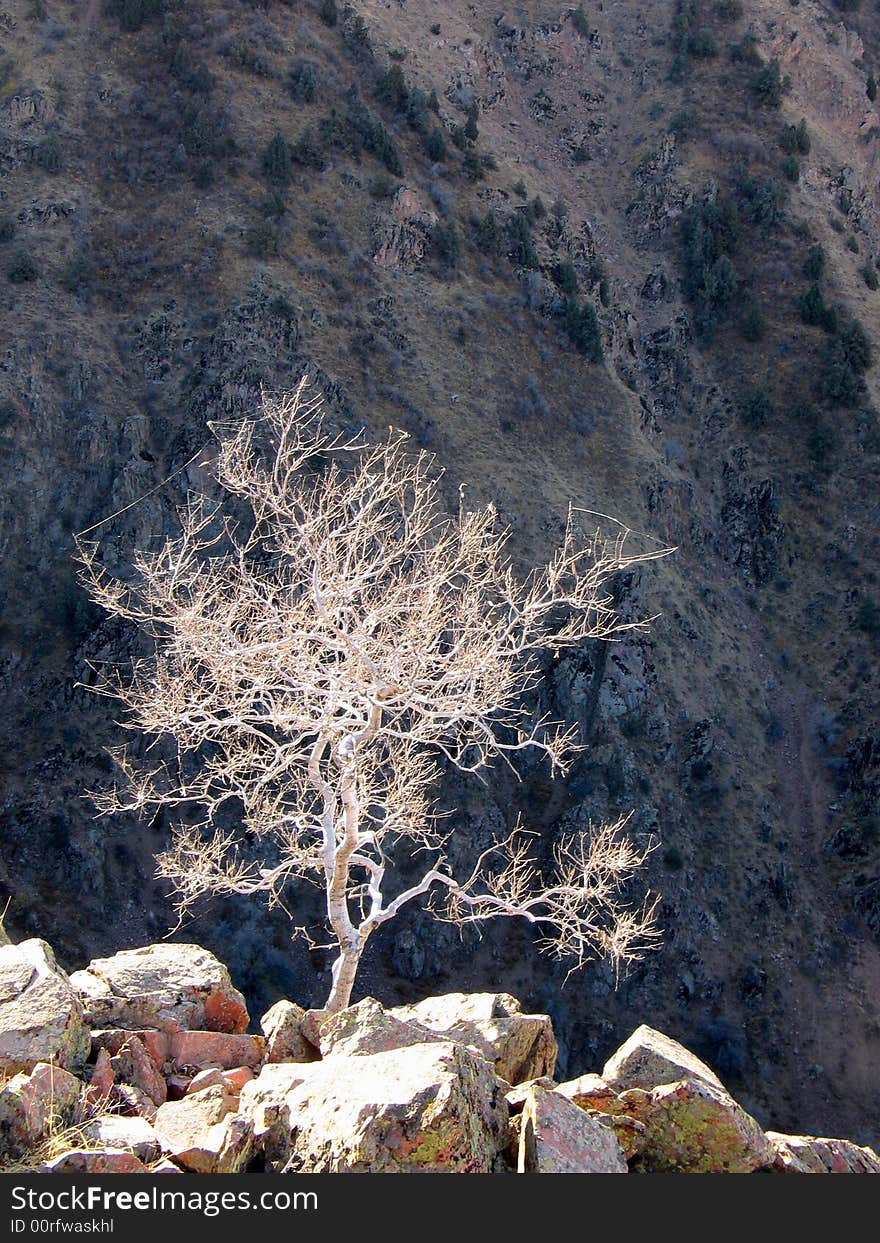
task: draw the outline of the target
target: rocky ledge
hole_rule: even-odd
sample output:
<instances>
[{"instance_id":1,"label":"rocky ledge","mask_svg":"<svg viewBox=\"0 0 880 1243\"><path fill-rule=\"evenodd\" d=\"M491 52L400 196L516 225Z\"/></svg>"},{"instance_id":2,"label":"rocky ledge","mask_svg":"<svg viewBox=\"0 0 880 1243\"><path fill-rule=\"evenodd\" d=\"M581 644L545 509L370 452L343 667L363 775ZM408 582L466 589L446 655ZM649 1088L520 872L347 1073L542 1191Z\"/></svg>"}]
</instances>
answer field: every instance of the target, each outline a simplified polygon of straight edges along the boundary
<instances>
[{"instance_id":1,"label":"rocky ledge","mask_svg":"<svg viewBox=\"0 0 880 1243\"><path fill-rule=\"evenodd\" d=\"M67 977L44 941L0 946L0 1162L6 1170L36 1169L47 1173L414 1172L505 1173L749 1172L790 1173L879 1173L877 1153L846 1140L787 1135L765 1130L735 1101L712 1070L677 1042L648 1027L639 1027L598 1073L559 1083L553 1080L557 1045L548 1016L526 1014L509 994L452 994L389 1010L370 997L333 1015L280 1000L262 1017L261 1034L250 1034L246 1005L220 961L199 946L167 943L119 952Z\"/></svg>"}]
</instances>

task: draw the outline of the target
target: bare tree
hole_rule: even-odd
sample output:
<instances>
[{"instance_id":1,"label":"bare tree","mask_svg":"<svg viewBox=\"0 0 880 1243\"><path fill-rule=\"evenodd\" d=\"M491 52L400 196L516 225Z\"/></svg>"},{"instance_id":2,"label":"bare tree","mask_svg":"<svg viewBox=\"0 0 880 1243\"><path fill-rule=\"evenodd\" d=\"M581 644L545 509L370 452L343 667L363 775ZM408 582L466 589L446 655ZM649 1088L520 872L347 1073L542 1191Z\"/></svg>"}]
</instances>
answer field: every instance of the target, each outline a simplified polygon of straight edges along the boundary
<instances>
[{"instance_id":1,"label":"bare tree","mask_svg":"<svg viewBox=\"0 0 880 1243\"><path fill-rule=\"evenodd\" d=\"M149 735L156 762L135 761L126 747L115 754L123 779L98 799L100 811L148 812L193 803L203 810L197 823L179 824L157 872L171 881L182 913L202 894L266 894L275 902L292 880L311 879L325 888L327 918L338 949L326 1009L346 1007L367 939L411 902L427 894L433 913L461 925L500 916L525 918L542 934L544 948L577 964L604 954L618 964L640 957L657 939L652 902L630 905L622 887L645 857L617 822L556 843L554 875L545 878L528 855L528 834L518 828L481 854L467 880L453 877L444 848L448 838L428 796L439 778L439 758L468 773L533 748L561 773L575 748L573 731L530 714L522 704L539 679L538 653L621 632L606 586L611 575L643 557L624 556L623 539L578 541L571 511L561 546L548 564L520 582L511 567L493 506L449 518L438 496L439 475L428 456L407 453L400 432L376 446L331 435L304 380L290 397L265 401L260 418L233 426L211 425L219 442L215 479L229 496L216 506L193 496L180 515L180 532L157 551L136 553L133 577L123 582L104 569L97 544L80 545L83 579L96 603L148 632L151 654L126 671L103 670L94 689L125 704L127 726ZM387 862L400 854L425 856L424 873L411 887L389 894Z\"/></svg>"}]
</instances>

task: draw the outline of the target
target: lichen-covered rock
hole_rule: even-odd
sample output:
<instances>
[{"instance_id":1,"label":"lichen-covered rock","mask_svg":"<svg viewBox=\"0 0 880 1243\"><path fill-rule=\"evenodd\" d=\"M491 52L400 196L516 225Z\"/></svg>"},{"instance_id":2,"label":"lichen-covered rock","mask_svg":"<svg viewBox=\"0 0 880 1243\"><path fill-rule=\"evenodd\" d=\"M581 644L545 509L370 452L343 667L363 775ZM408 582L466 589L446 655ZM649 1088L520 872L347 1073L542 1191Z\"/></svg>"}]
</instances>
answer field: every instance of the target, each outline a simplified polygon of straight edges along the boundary
<instances>
[{"instance_id":1,"label":"lichen-covered rock","mask_svg":"<svg viewBox=\"0 0 880 1243\"><path fill-rule=\"evenodd\" d=\"M723 1090L703 1081L694 1079L660 1085L649 1092L639 1088L629 1089L620 1095L616 1106L607 1112L622 1113L640 1123L645 1129L640 1134L638 1151L633 1160L633 1168L648 1172L715 1173L748 1173L772 1163L774 1155L772 1146L757 1122Z\"/></svg>"},{"instance_id":2,"label":"lichen-covered rock","mask_svg":"<svg viewBox=\"0 0 880 1243\"><path fill-rule=\"evenodd\" d=\"M507 993L464 994L453 993L427 999L414 1005L394 1008L390 1013L405 1022L418 1024L477 1050L494 1065L497 1075L511 1085L554 1074L557 1052L557 1045L549 1016L523 1014L519 1002Z\"/></svg>"},{"instance_id":3,"label":"lichen-covered rock","mask_svg":"<svg viewBox=\"0 0 880 1243\"><path fill-rule=\"evenodd\" d=\"M698 1080L724 1091L723 1084L709 1067L678 1042L646 1025L640 1025L605 1064L600 1078L608 1087L619 1093L630 1088L651 1089L662 1084L673 1083L685 1079Z\"/></svg>"},{"instance_id":4,"label":"lichen-covered rock","mask_svg":"<svg viewBox=\"0 0 880 1243\"><path fill-rule=\"evenodd\" d=\"M154 1127L146 1120L140 1117L111 1114L97 1117L83 1127L83 1134L89 1141L107 1149L129 1151L147 1164L159 1157L159 1139Z\"/></svg>"},{"instance_id":5,"label":"lichen-covered rock","mask_svg":"<svg viewBox=\"0 0 880 1243\"><path fill-rule=\"evenodd\" d=\"M132 1153L124 1150L72 1149L47 1162L40 1168L42 1173L73 1174L140 1174L149 1172L143 1162Z\"/></svg>"},{"instance_id":6,"label":"lichen-covered rock","mask_svg":"<svg viewBox=\"0 0 880 1243\"><path fill-rule=\"evenodd\" d=\"M559 1084L556 1090L576 1105L583 1109L606 1112L606 1107L617 1101L618 1093L601 1076L594 1074L586 1074L575 1079Z\"/></svg>"},{"instance_id":7,"label":"lichen-covered rock","mask_svg":"<svg viewBox=\"0 0 880 1243\"><path fill-rule=\"evenodd\" d=\"M227 969L207 950L192 944L162 943L120 952L109 958L93 960L86 969L72 974L71 981L83 1000L91 1026L135 1029L153 1028L169 1032L192 1029L234 1033L245 1032L249 1020L244 998L232 985Z\"/></svg>"},{"instance_id":8,"label":"lichen-covered rock","mask_svg":"<svg viewBox=\"0 0 880 1243\"><path fill-rule=\"evenodd\" d=\"M89 1049L89 1035L84 1020L83 1005L65 973L58 965L51 947L41 939L30 939L17 944L0 945L0 1070L9 1074L31 1071L39 1062L51 1062L58 1066L75 1071L82 1067Z\"/></svg>"},{"instance_id":9,"label":"lichen-covered rock","mask_svg":"<svg viewBox=\"0 0 880 1243\"><path fill-rule=\"evenodd\" d=\"M772 1131L766 1133L775 1155L770 1168L776 1172L797 1173L880 1173L880 1157L871 1147L857 1145L849 1140L780 1134Z\"/></svg>"},{"instance_id":10,"label":"lichen-covered rock","mask_svg":"<svg viewBox=\"0 0 880 1243\"><path fill-rule=\"evenodd\" d=\"M507 1138L508 1113L501 1086L487 1061L457 1043L418 1044L378 1054L329 1058L306 1069L302 1082L285 1093L280 1110L289 1129L284 1172L426 1172L489 1173ZM259 1084L259 1079L243 1090L242 1098Z\"/></svg>"},{"instance_id":11,"label":"lichen-covered rock","mask_svg":"<svg viewBox=\"0 0 880 1243\"><path fill-rule=\"evenodd\" d=\"M187 1170L198 1173L238 1173L246 1166L253 1153L253 1130L248 1118L232 1113L236 1102L223 1086L212 1086L179 1101L170 1101L161 1106L156 1115L155 1127L162 1149Z\"/></svg>"},{"instance_id":12,"label":"lichen-covered rock","mask_svg":"<svg viewBox=\"0 0 880 1243\"><path fill-rule=\"evenodd\" d=\"M15 1075L0 1088L0 1154L19 1155L40 1142L53 1126L62 1125L79 1101L82 1084L75 1076L59 1067L46 1063L38 1063L29 1074L22 1072Z\"/></svg>"},{"instance_id":13,"label":"lichen-covered rock","mask_svg":"<svg viewBox=\"0 0 880 1243\"><path fill-rule=\"evenodd\" d=\"M557 1092L536 1084L529 1089L522 1113L517 1170L521 1173L628 1173L628 1168L614 1132Z\"/></svg>"},{"instance_id":14,"label":"lichen-covered rock","mask_svg":"<svg viewBox=\"0 0 880 1243\"><path fill-rule=\"evenodd\" d=\"M261 1018L261 1028L266 1040L267 1060L272 1063L289 1062L309 1062L317 1059L318 1052L312 1043L305 1038L302 1029L303 1019L306 1013L303 1008L287 1000L279 1000Z\"/></svg>"},{"instance_id":15,"label":"lichen-covered rock","mask_svg":"<svg viewBox=\"0 0 880 1243\"><path fill-rule=\"evenodd\" d=\"M316 1024L321 1056L352 1056L379 1053L418 1044L444 1041L443 1036L415 1022L405 1022L383 1007L375 999L368 997L345 1010L327 1015Z\"/></svg>"}]
</instances>

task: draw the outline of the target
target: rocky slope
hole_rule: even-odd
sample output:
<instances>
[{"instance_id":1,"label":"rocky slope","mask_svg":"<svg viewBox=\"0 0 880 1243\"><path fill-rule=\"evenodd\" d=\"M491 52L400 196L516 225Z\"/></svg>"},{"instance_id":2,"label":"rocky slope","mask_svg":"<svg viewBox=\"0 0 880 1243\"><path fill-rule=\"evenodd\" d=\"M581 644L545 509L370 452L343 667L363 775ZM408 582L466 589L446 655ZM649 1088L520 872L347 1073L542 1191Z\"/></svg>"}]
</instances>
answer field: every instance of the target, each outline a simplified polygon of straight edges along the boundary
<instances>
[{"instance_id":1,"label":"rocky slope","mask_svg":"<svg viewBox=\"0 0 880 1243\"><path fill-rule=\"evenodd\" d=\"M544 707L577 722L587 749L564 784L532 768L517 785L500 773L486 786L450 780L444 788L464 864L517 809L544 838L632 809L632 832L661 840L646 881L663 893L664 948L618 988L600 965L565 981L565 968L543 963L522 931L492 930L476 944L416 915L378 940L363 985L387 1005L440 989L507 990L554 1017L563 1076L600 1064L645 1015L712 1061L758 1121L877 1140L880 949L880 836L877 831L878 445L869 341L880 341L877 197L876 18L808 0L611 2L572 8L535 0L509 8L427 3L232 2L5 0L0 9L0 265L4 318L0 405L3 463L1 884L10 897L9 928L49 936L71 970L95 955L164 935L171 917L151 864L168 826L95 820L82 792L108 779L103 747L119 738L107 705L76 686L91 662L131 657L134 639L95 616L72 578L72 534L123 510L102 532L115 565L169 529L182 491L205 483L195 462L212 416L247 414L264 386L290 388L307 369L322 386L340 427L400 425L439 455L453 504L459 479L499 506L521 567L548 552L569 500L678 547L677 555L620 587L625 612L660 615L648 636L567 656L546 669ZM227 902L185 932L217 950L260 1009L287 995L316 1005L326 990L327 959L291 945L283 917Z\"/></svg>"},{"instance_id":2,"label":"rocky slope","mask_svg":"<svg viewBox=\"0 0 880 1243\"><path fill-rule=\"evenodd\" d=\"M262 1018L263 1036L247 1035L247 1008L222 964L199 946L162 944L121 952L67 978L47 944L36 939L0 948L0 1074L0 1170L32 1169L44 1173L630 1173L880 1173L876 1152L848 1141L765 1132L733 1098L713 1071L676 1041L641 1025L596 1074L556 1083L557 1046L549 1016L525 1014L509 994L444 995L390 1011L370 997L334 1015L281 1000Z\"/></svg>"}]
</instances>

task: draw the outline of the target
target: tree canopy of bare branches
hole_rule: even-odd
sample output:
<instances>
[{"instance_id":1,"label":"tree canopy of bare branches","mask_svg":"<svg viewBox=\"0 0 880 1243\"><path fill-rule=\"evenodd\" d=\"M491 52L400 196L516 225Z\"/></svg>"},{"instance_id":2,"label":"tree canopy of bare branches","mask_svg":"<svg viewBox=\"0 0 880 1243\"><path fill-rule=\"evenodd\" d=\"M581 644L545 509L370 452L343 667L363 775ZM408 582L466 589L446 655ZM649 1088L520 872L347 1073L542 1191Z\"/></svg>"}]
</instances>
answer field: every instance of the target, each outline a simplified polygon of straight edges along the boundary
<instances>
[{"instance_id":1,"label":"tree canopy of bare branches","mask_svg":"<svg viewBox=\"0 0 880 1243\"><path fill-rule=\"evenodd\" d=\"M364 947L373 932L424 895L434 913L462 925L501 916L529 920L550 952L578 964L602 954L618 965L639 957L657 940L651 900L632 906L623 888L646 857L617 822L557 842L553 875L543 876L528 854L529 834L518 829L479 856L469 878L455 879L446 857L447 823L432 811L441 758L467 772L534 748L561 774L575 749L573 731L529 713L528 696L539 680L539 653L620 634L607 583L617 571L645 557L626 556L623 540L578 539L573 513L551 562L520 580L513 571L493 506L449 516L438 495L438 474L429 455L409 453L400 432L373 446L331 434L305 379L290 396L265 401L259 417L234 426L212 425L219 444L215 478L227 497L216 506L193 494L181 513L179 534L133 557L134 575L123 581L106 571L97 543L80 544L81 575L93 599L111 614L137 624L150 636L150 654L127 670L101 669L95 690L123 702L126 725L147 735L151 744L136 762L125 747L115 754L122 776L114 789L96 797L101 811L153 813L160 807L200 807L199 821L179 824L157 870L171 882L182 913L202 894L264 893L277 902L293 881L312 880L325 891L327 920L338 949L327 1010L347 1006ZM393 893L386 872L400 851L426 859L419 882Z\"/></svg>"}]
</instances>

